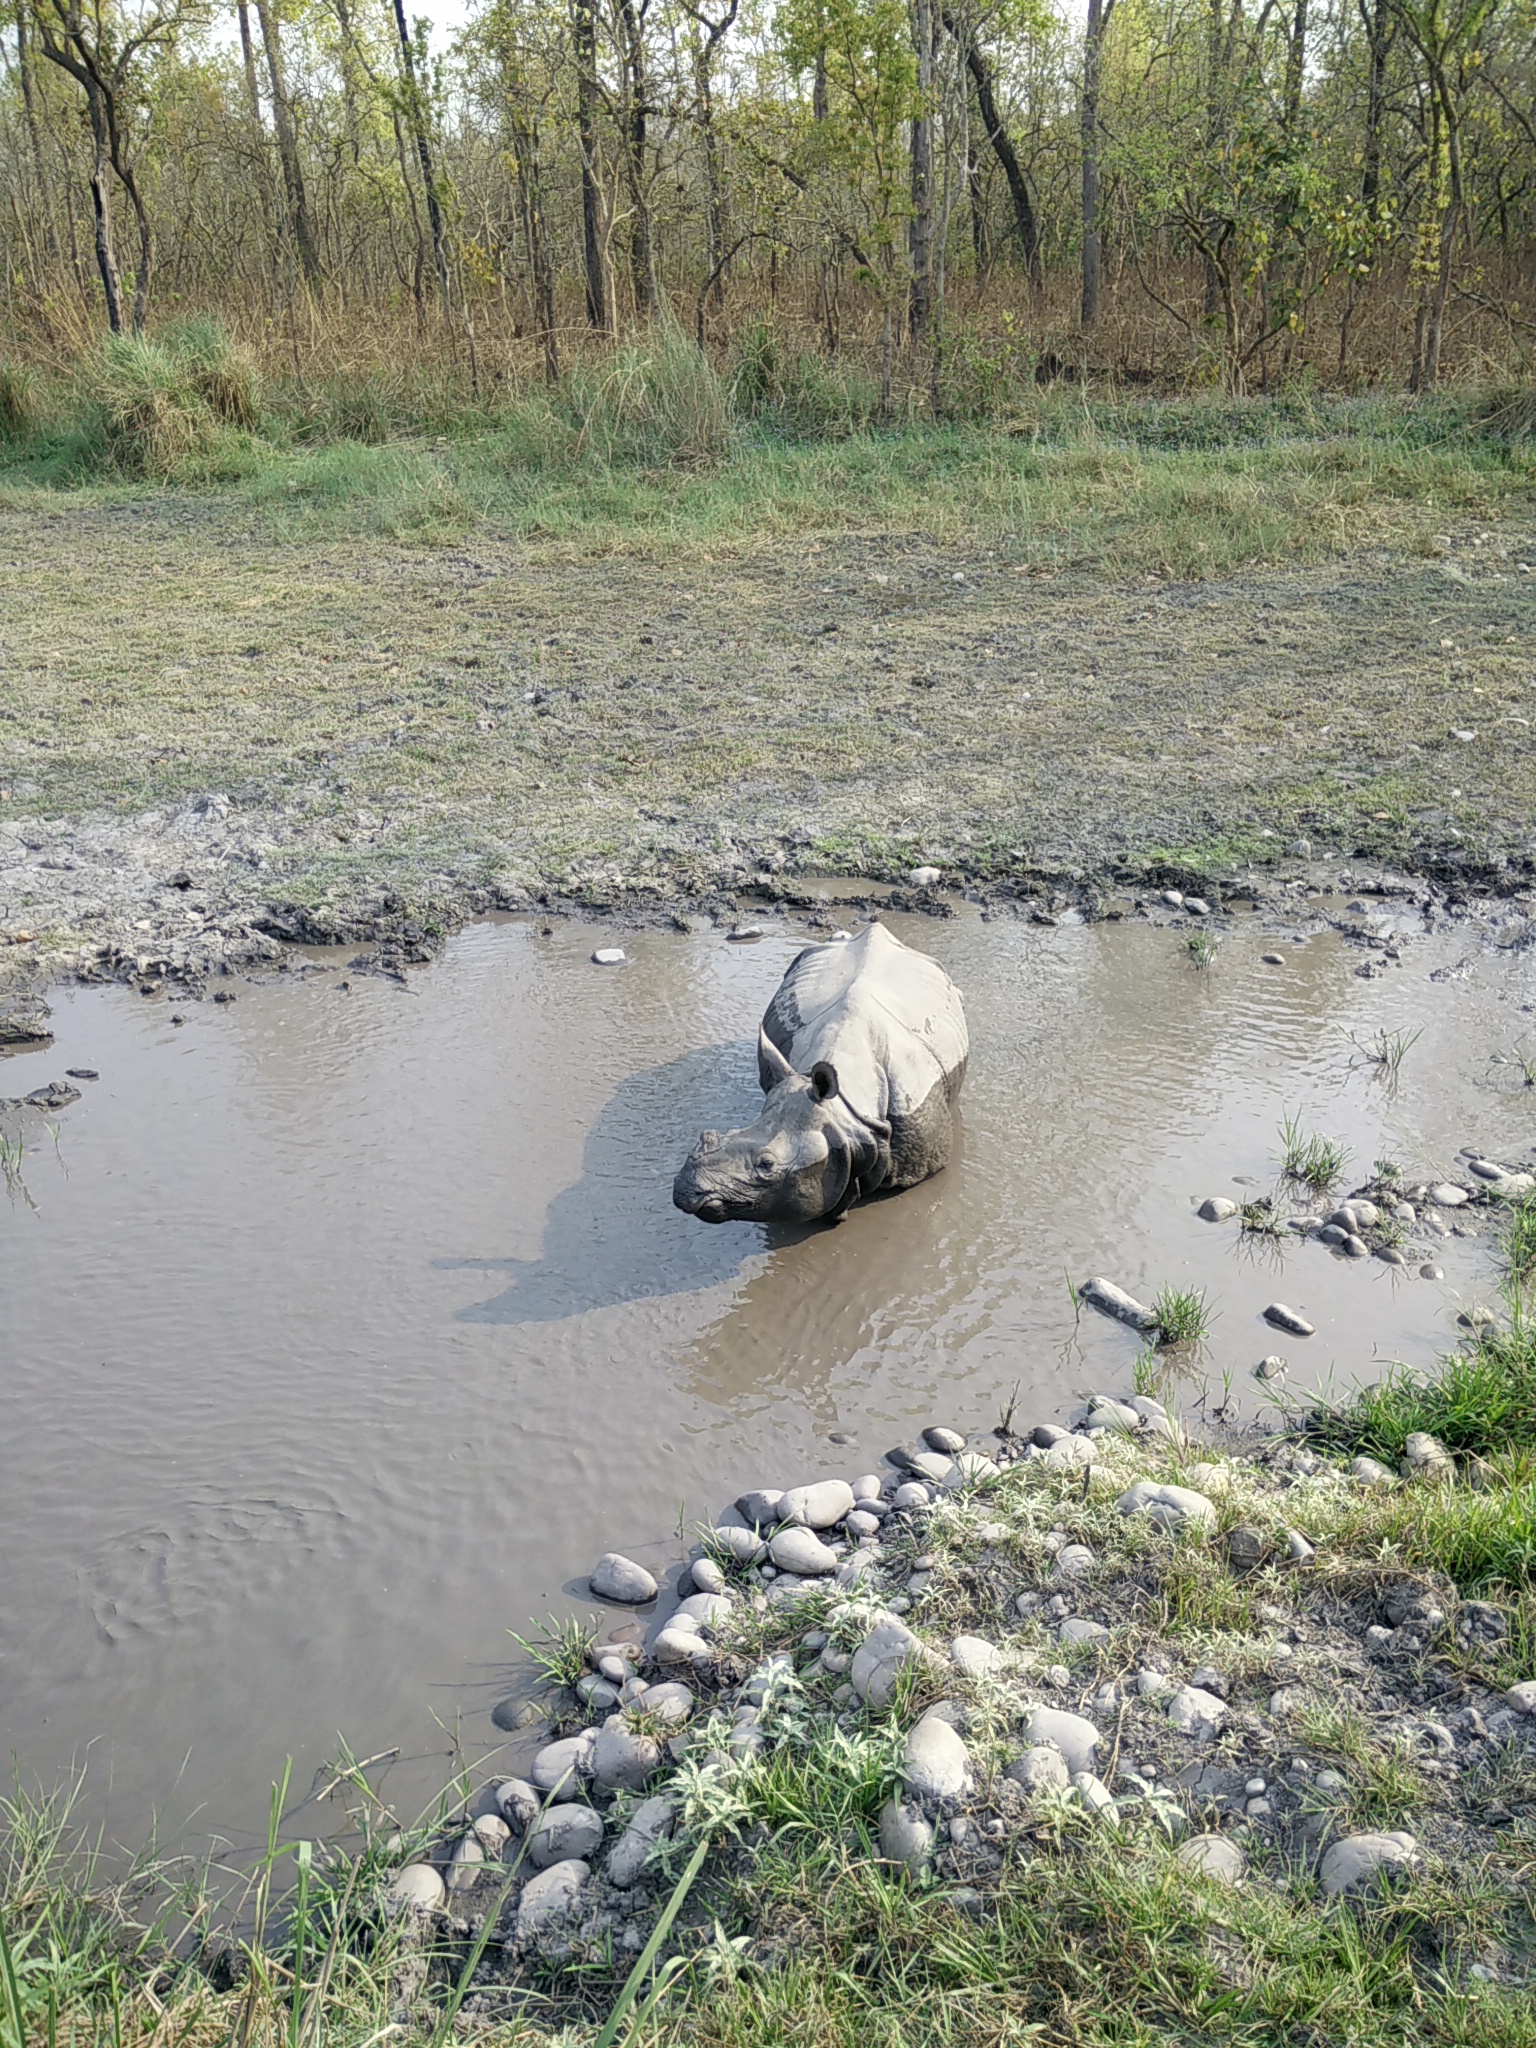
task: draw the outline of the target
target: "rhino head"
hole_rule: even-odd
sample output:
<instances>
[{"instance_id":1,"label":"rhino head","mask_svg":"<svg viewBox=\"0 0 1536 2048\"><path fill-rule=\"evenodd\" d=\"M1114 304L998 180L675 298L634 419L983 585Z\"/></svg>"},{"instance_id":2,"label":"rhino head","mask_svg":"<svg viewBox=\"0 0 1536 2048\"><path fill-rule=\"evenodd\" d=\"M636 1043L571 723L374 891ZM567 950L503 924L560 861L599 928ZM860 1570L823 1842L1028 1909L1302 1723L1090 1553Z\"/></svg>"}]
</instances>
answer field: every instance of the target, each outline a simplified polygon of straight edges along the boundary
<instances>
[{"instance_id":1,"label":"rhino head","mask_svg":"<svg viewBox=\"0 0 1536 2048\"><path fill-rule=\"evenodd\" d=\"M840 1093L836 1068L818 1061L807 1076L796 1071L763 1030L759 1030L759 1071L766 1093L761 1115L750 1125L727 1133L704 1131L674 1180L673 1200L678 1208L713 1224L728 1221L809 1221L833 1217L881 1185L889 1172L889 1125L861 1118Z\"/></svg>"}]
</instances>

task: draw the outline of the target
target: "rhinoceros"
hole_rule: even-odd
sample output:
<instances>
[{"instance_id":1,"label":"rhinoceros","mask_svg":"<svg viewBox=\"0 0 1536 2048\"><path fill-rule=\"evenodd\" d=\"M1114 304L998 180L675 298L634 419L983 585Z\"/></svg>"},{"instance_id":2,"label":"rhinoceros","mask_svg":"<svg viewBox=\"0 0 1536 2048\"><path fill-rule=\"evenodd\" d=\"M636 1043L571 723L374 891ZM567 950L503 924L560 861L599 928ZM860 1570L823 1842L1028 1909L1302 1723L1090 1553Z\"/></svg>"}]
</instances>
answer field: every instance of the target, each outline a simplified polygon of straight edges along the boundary
<instances>
[{"instance_id":1,"label":"rhinoceros","mask_svg":"<svg viewBox=\"0 0 1536 2048\"><path fill-rule=\"evenodd\" d=\"M833 1220L874 1191L908 1188L943 1169L950 1157L954 1111L968 1058L968 1037L960 995L938 963L901 943L881 924L871 924L855 938L808 946L791 963L763 1018L758 1040L759 1080L767 1098L755 1123L728 1133L704 1131L674 1181L674 1204L708 1222Z\"/></svg>"}]
</instances>

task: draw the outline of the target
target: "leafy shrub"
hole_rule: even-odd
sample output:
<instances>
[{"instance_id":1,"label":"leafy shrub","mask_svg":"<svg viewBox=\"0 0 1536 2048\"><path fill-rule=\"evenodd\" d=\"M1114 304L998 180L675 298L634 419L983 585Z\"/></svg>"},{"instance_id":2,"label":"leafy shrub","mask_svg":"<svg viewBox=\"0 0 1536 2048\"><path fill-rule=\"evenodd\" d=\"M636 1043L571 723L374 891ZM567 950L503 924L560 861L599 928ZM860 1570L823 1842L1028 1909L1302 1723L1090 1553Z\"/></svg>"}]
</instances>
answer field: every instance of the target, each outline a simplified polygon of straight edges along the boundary
<instances>
[{"instance_id":1,"label":"leafy shrub","mask_svg":"<svg viewBox=\"0 0 1536 2048\"><path fill-rule=\"evenodd\" d=\"M164 481L209 477L227 470L244 434L260 422L254 375L213 323L195 322L154 339L141 335L109 335L81 373L88 405L86 454L96 465L131 477Z\"/></svg>"}]
</instances>

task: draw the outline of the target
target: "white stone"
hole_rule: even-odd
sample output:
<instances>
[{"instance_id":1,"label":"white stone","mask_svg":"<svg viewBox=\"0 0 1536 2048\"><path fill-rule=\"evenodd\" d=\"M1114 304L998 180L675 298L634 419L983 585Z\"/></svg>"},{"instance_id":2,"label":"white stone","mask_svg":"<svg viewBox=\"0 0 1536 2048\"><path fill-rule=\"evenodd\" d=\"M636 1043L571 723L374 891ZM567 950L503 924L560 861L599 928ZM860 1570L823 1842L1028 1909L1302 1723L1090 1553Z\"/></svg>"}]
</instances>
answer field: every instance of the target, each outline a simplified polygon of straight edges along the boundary
<instances>
[{"instance_id":1,"label":"white stone","mask_svg":"<svg viewBox=\"0 0 1536 2048\"><path fill-rule=\"evenodd\" d=\"M762 1561L767 1555L767 1545L753 1530L730 1525L714 1528L713 1541L737 1562L744 1565L751 1565Z\"/></svg>"},{"instance_id":2,"label":"white stone","mask_svg":"<svg viewBox=\"0 0 1536 2048\"><path fill-rule=\"evenodd\" d=\"M529 1826L536 1817L542 1803L542 1795L530 1782L517 1778L510 1778L497 1784L494 1795L499 1810L511 1829L520 1833Z\"/></svg>"},{"instance_id":3,"label":"white stone","mask_svg":"<svg viewBox=\"0 0 1536 2048\"><path fill-rule=\"evenodd\" d=\"M1054 1442L1045 1453L1043 1462L1047 1471L1056 1471L1080 1469L1099 1460L1101 1453L1093 1441L1086 1437L1069 1434Z\"/></svg>"},{"instance_id":4,"label":"white stone","mask_svg":"<svg viewBox=\"0 0 1536 2048\"><path fill-rule=\"evenodd\" d=\"M690 1565L690 1575L695 1591L705 1594L724 1595L727 1583L724 1572L713 1559L700 1557Z\"/></svg>"},{"instance_id":5,"label":"white stone","mask_svg":"<svg viewBox=\"0 0 1536 2048\"><path fill-rule=\"evenodd\" d=\"M546 1746L537 1753L530 1769L531 1782L537 1790L556 1802L572 1800L580 1795L583 1779L590 1775L597 1734L596 1729L588 1729L575 1736L559 1740Z\"/></svg>"},{"instance_id":6,"label":"white stone","mask_svg":"<svg viewBox=\"0 0 1536 2048\"><path fill-rule=\"evenodd\" d=\"M906 878L913 886L922 889L930 889L936 886L941 878L941 869L928 865L922 865L907 871Z\"/></svg>"},{"instance_id":7,"label":"white stone","mask_svg":"<svg viewBox=\"0 0 1536 2048\"><path fill-rule=\"evenodd\" d=\"M1394 1481L1394 1476L1387 1467L1374 1458L1364 1454L1354 1457L1349 1467L1350 1476L1359 1484L1369 1487L1390 1486Z\"/></svg>"},{"instance_id":8,"label":"white stone","mask_svg":"<svg viewBox=\"0 0 1536 2048\"><path fill-rule=\"evenodd\" d=\"M672 1798L662 1795L644 1801L632 1814L624 1833L609 1854L605 1871L611 1883L623 1890L638 1881L656 1844L670 1834L675 1823L676 1803Z\"/></svg>"},{"instance_id":9,"label":"white stone","mask_svg":"<svg viewBox=\"0 0 1536 2048\"><path fill-rule=\"evenodd\" d=\"M857 1504L880 1500L883 1489L883 1482L879 1474L865 1474L852 1481L852 1490Z\"/></svg>"},{"instance_id":10,"label":"white stone","mask_svg":"<svg viewBox=\"0 0 1536 2048\"><path fill-rule=\"evenodd\" d=\"M906 1481L896 1488L893 1498L893 1506L900 1512L928 1506L931 1498L928 1488L919 1481Z\"/></svg>"},{"instance_id":11,"label":"white stone","mask_svg":"<svg viewBox=\"0 0 1536 2048\"><path fill-rule=\"evenodd\" d=\"M1004 1653L995 1645L979 1637L962 1634L954 1639L950 1647L951 1660L963 1675L974 1678L982 1677L1000 1670L1005 1663Z\"/></svg>"},{"instance_id":12,"label":"white stone","mask_svg":"<svg viewBox=\"0 0 1536 2048\"><path fill-rule=\"evenodd\" d=\"M1064 1644L1082 1644L1102 1642L1110 1639L1111 1631L1104 1625L1090 1620L1073 1617L1062 1622L1057 1632L1057 1639Z\"/></svg>"},{"instance_id":13,"label":"white stone","mask_svg":"<svg viewBox=\"0 0 1536 2048\"><path fill-rule=\"evenodd\" d=\"M931 1860L935 1831L916 1803L902 1800L893 1795L880 1809L878 1835L881 1856L886 1862L902 1865L916 1872Z\"/></svg>"},{"instance_id":14,"label":"white stone","mask_svg":"<svg viewBox=\"0 0 1536 2048\"><path fill-rule=\"evenodd\" d=\"M1230 1838L1219 1834L1201 1834L1188 1839L1176 1851L1179 1860L1209 1876L1227 1884L1238 1884L1243 1878L1246 1860L1241 1846Z\"/></svg>"},{"instance_id":15,"label":"white stone","mask_svg":"<svg viewBox=\"0 0 1536 2048\"><path fill-rule=\"evenodd\" d=\"M1101 1277L1092 1277L1077 1290L1079 1300L1110 1316L1144 1332L1157 1328L1157 1318L1153 1311L1112 1282Z\"/></svg>"},{"instance_id":16,"label":"white stone","mask_svg":"<svg viewBox=\"0 0 1536 2048\"><path fill-rule=\"evenodd\" d=\"M695 1625L683 1618L674 1623L670 1621L653 1640L650 1646L652 1657L662 1666L698 1666L711 1662L714 1653Z\"/></svg>"},{"instance_id":17,"label":"white stone","mask_svg":"<svg viewBox=\"0 0 1536 2048\"><path fill-rule=\"evenodd\" d=\"M627 956L623 948L597 948L591 955L592 963L601 966L616 966L626 963Z\"/></svg>"},{"instance_id":18,"label":"white stone","mask_svg":"<svg viewBox=\"0 0 1536 2048\"><path fill-rule=\"evenodd\" d=\"M638 1732L628 1726L622 1716L615 1716L599 1730L593 1756L593 1780L600 1791L638 1790L660 1765L661 1746L652 1736ZM566 1853L585 1855L588 1851L581 1849Z\"/></svg>"},{"instance_id":19,"label":"white stone","mask_svg":"<svg viewBox=\"0 0 1536 2048\"><path fill-rule=\"evenodd\" d=\"M1210 1222L1219 1222L1227 1220L1238 1213L1239 1205L1227 1198L1219 1197L1206 1198L1197 1212L1201 1219Z\"/></svg>"},{"instance_id":20,"label":"white stone","mask_svg":"<svg viewBox=\"0 0 1536 2048\"><path fill-rule=\"evenodd\" d=\"M795 1526L821 1530L835 1527L856 1506L853 1488L841 1479L831 1479L791 1489L784 1494L779 1505L781 1519Z\"/></svg>"},{"instance_id":21,"label":"white stone","mask_svg":"<svg viewBox=\"0 0 1536 2048\"><path fill-rule=\"evenodd\" d=\"M566 1804L549 1807L541 1816L527 1838L527 1855L534 1867L541 1870L575 1859L588 1859L601 1847L604 1831L602 1819L591 1807L584 1804Z\"/></svg>"},{"instance_id":22,"label":"white stone","mask_svg":"<svg viewBox=\"0 0 1536 2048\"><path fill-rule=\"evenodd\" d=\"M388 1888L386 1904L397 1910L411 1909L425 1912L441 1908L447 1898L446 1888L439 1872L430 1865L418 1863L406 1866L398 1872Z\"/></svg>"},{"instance_id":23,"label":"white stone","mask_svg":"<svg viewBox=\"0 0 1536 2048\"><path fill-rule=\"evenodd\" d=\"M878 1621L854 1654L849 1675L855 1693L871 1709L878 1711L887 1704L902 1672L925 1657L923 1647L910 1630L894 1616L887 1616Z\"/></svg>"},{"instance_id":24,"label":"white stone","mask_svg":"<svg viewBox=\"0 0 1536 2048\"><path fill-rule=\"evenodd\" d=\"M701 1633L716 1627L730 1618L733 1609L729 1599L716 1593L700 1591L682 1600L667 1621L667 1625L672 1626L680 1616L694 1622Z\"/></svg>"},{"instance_id":25,"label":"white stone","mask_svg":"<svg viewBox=\"0 0 1536 2048\"><path fill-rule=\"evenodd\" d=\"M1076 1578L1084 1576L1091 1571L1096 1561L1095 1554L1089 1545L1078 1543L1068 1543L1058 1552L1052 1576L1060 1578Z\"/></svg>"},{"instance_id":26,"label":"white stone","mask_svg":"<svg viewBox=\"0 0 1536 2048\"><path fill-rule=\"evenodd\" d=\"M1536 1681L1525 1681L1516 1684L1507 1689L1504 1696L1507 1705L1520 1715L1536 1715Z\"/></svg>"},{"instance_id":27,"label":"white stone","mask_svg":"<svg viewBox=\"0 0 1536 2048\"><path fill-rule=\"evenodd\" d=\"M1443 1183L1432 1186L1429 1192L1429 1201L1440 1207L1458 1207L1468 1203L1469 1197L1465 1190L1453 1184Z\"/></svg>"},{"instance_id":28,"label":"white stone","mask_svg":"<svg viewBox=\"0 0 1536 2048\"><path fill-rule=\"evenodd\" d=\"M769 1542L769 1555L778 1568L807 1578L828 1574L835 1570L839 1561L839 1553L822 1543L811 1529L803 1527L791 1527L778 1531Z\"/></svg>"},{"instance_id":29,"label":"white stone","mask_svg":"<svg viewBox=\"0 0 1536 2048\"><path fill-rule=\"evenodd\" d=\"M656 1579L640 1565L618 1553L606 1553L598 1562L591 1573L590 1586L594 1598L626 1604L644 1604L656 1598L659 1590Z\"/></svg>"},{"instance_id":30,"label":"white stone","mask_svg":"<svg viewBox=\"0 0 1536 2048\"><path fill-rule=\"evenodd\" d=\"M572 1913L591 1874L590 1867L584 1860L572 1859L541 1870L524 1887L518 1902L516 1925L517 1934L524 1937L535 1936L558 1924Z\"/></svg>"},{"instance_id":31,"label":"white stone","mask_svg":"<svg viewBox=\"0 0 1536 2048\"><path fill-rule=\"evenodd\" d=\"M1096 1814L1113 1816L1115 1809L1115 1801L1108 1788L1098 1776L1089 1770L1073 1774L1071 1783L1084 1807Z\"/></svg>"},{"instance_id":32,"label":"white stone","mask_svg":"<svg viewBox=\"0 0 1536 2048\"><path fill-rule=\"evenodd\" d=\"M642 1712L647 1719L661 1722L669 1726L682 1726L690 1717L695 1707L695 1696L686 1685L676 1681L670 1681L648 1687L642 1697Z\"/></svg>"},{"instance_id":33,"label":"white stone","mask_svg":"<svg viewBox=\"0 0 1536 2048\"><path fill-rule=\"evenodd\" d=\"M1205 1495L1188 1488L1142 1479L1135 1482L1117 1501L1117 1508L1123 1515L1144 1514L1168 1527L1179 1527L1189 1523L1205 1528L1213 1528L1218 1518L1215 1506Z\"/></svg>"},{"instance_id":34,"label":"white stone","mask_svg":"<svg viewBox=\"0 0 1536 2048\"><path fill-rule=\"evenodd\" d=\"M1204 1742L1213 1741L1227 1718L1225 1703L1214 1694L1196 1686L1184 1686L1174 1693L1167 1704L1167 1715L1170 1722L1193 1739Z\"/></svg>"},{"instance_id":35,"label":"white stone","mask_svg":"<svg viewBox=\"0 0 1536 2048\"><path fill-rule=\"evenodd\" d=\"M1059 1748L1044 1743L1028 1749L1005 1767L1003 1775L1031 1795L1054 1790L1066 1790L1072 1779L1066 1760Z\"/></svg>"},{"instance_id":36,"label":"white stone","mask_svg":"<svg viewBox=\"0 0 1536 2048\"><path fill-rule=\"evenodd\" d=\"M1345 1837L1333 1843L1322 1858L1319 1873L1325 1895L1334 1896L1375 1883L1381 1873L1396 1875L1408 1870L1418 1859L1417 1843L1411 1835L1395 1830L1388 1833L1366 1833Z\"/></svg>"},{"instance_id":37,"label":"white stone","mask_svg":"<svg viewBox=\"0 0 1536 2048\"><path fill-rule=\"evenodd\" d=\"M953 1459L950 1472L945 1483L952 1490L999 1476L1000 1468L994 1461L979 1453L963 1450Z\"/></svg>"},{"instance_id":38,"label":"white stone","mask_svg":"<svg viewBox=\"0 0 1536 2048\"><path fill-rule=\"evenodd\" d=\"M1095 1749L1101 1738L1093 1723L1080 1716L1042 1705L1033 1709L1025 1718L1022 1735L1030 1746L1049 1744L1062 1753L1069 1775L1092 1769Z\"/></svg>"},{"instance_id":39,"label":"white stone","mask_svg":"<svg viewBox=\"0 0 1536 2048\"><path fill-rule=\"evenodd\" d=\"M1315 1327L1310 1321L1286 1304L1275 1302L1267 1306L1263 1312L1264 1318L1273 1326L1299 1337L1309 1337L1315 1334Z\"/></svg>"},{"instance_id":40,"label":"white stone","mask_svg":"<svg viewBox=\"0 0 1536 2048\"><path fill-rule=\"evenodd\" d=\"M907 1737L903 1752L902 1777L909 1791L914 1797L941 1800L960 1796L966 1788L969 1775L969 1753L963 1740L949 1722L931 1713L920 1721Z\"/></svg>"}]
</instances>

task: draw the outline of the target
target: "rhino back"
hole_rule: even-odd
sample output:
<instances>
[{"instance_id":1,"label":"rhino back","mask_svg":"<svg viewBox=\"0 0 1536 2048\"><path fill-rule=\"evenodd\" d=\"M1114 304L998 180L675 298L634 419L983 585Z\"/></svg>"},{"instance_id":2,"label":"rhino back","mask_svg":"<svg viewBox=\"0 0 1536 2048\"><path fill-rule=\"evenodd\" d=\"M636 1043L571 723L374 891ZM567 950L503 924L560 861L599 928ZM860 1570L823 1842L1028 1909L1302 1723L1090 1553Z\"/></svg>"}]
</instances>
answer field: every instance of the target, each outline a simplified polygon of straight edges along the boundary
<instances>
[{"instance_id":1,"label":"rhino back","mask_svg":"<svg viewBox=\"0 0 1536 2048\"><path fill-rule=\"evenodd\" d=\"M766 1031L799 1071L807 1073L817 1060L830 1060L837 1069L842 1095L864 1119L890 1122L892 1167L888 1186L908 1186L940 1169L948 1161L952 1106L959 1092L968 1053L968 1038L960 995L942 968L929 957L904 946L881 926L873 925L853 941L835 941L805 949L791 964L764 1018Z\"/></svg>"}]
</instances>

